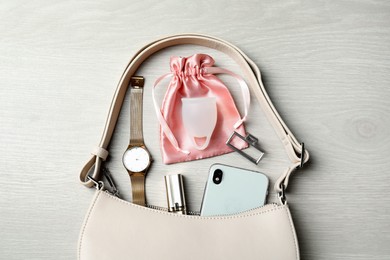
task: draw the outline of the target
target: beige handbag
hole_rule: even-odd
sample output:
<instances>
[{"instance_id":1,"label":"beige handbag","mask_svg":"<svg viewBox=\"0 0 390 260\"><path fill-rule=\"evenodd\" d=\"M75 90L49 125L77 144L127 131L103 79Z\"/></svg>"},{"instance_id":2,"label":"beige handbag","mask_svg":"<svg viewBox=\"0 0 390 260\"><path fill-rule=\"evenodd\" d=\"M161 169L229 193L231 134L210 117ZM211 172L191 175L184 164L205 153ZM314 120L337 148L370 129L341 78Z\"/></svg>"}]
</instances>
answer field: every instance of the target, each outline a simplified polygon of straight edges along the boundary
<instances>
[{"instance_id":1,"label":"beige handbag","mask_svg":"<svg viewBox=\"0 0 390 260\"><path fill-rule=\"evenodd\" d=\"M284 193L288 185L289 177L294 170L301 167L309 158L309 154L295 138L278 114L267 94L262 83L259 68L241 50L229 43L209 36L189 34L167 37L153 42L142 48L130 61L118 85L99 147L94 152L92 157L81 171L80 179L82 183L89 187L97 186L97 190L81 230L78 247L78 259L82 260L169 259L175 260L182 259L273 259L288 260L299 259L299 250L293 222L289 210ZM130 78L145 59L157 51L172 46L183 44L194 44L209 47L226 53L240 65L252 93L257 99L284 146L292 164L277 181L274 188L279 195L280 200L279 204L268 204L263 207L232 216L214 217L205 217L186 215L178 215L129 203L116 197L106 190L97 180L101 179L101 165L108 155L107 148L113 133L129 82Z\"/></svg>"}]
</instances>

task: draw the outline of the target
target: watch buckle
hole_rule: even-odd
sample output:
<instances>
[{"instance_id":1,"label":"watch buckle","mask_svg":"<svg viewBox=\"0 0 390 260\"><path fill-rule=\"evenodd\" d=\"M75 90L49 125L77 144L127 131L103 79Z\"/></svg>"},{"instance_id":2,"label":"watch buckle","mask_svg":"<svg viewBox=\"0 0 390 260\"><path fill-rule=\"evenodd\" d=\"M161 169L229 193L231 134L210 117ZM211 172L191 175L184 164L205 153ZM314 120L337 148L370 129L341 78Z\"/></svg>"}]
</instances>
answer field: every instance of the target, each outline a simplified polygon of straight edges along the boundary
<instances>
[{"instance_id":1,"label":"watch buckle","mask_svg":"<svg viewBox=\"0 0 390 260\"><path fill-rule=\"evenodd\" d=\"M144 77L140 76L134 76L133 77L132 76L130 80L130 84L133 88L140 89L138 88L143 88L144 84Z\"/></svg>"}]
</instances>

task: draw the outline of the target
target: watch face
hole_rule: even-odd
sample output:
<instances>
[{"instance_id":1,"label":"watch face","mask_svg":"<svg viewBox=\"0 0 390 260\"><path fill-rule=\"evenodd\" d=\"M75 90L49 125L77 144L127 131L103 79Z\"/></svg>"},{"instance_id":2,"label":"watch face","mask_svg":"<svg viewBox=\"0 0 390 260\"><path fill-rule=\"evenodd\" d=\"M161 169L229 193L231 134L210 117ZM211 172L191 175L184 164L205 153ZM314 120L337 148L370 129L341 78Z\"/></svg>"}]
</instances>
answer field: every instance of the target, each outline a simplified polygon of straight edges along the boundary
<instances>
[{"instance_id":1,"label":"watch face","mask_svg":"<svg viewBox=\"0 0 390 260\"><path fill-rule=\"evenodd\" d=\"M127 150L126 150L123 156L123 163L126 168L127 169L132 172L141 172L147 168L149 166L150 162L150 156L148 152L144 148L140 147L133 147Z\"/></svg>"}]
</instances>

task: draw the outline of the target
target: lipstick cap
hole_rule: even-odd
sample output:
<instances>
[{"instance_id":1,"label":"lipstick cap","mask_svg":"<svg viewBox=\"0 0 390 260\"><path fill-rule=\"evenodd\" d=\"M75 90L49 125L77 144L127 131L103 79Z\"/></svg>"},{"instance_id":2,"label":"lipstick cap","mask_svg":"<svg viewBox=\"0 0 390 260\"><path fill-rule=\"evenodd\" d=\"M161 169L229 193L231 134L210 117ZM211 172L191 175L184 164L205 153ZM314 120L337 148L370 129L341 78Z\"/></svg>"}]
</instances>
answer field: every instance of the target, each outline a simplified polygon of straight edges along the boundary
<instances>
[{"instance_id":1,"label":"lipstick cap","mask_svg":"<svg viewBox=\"0 0 390 260\"><path fill-rule=\"evenodd\" d=\"M186 206L183 181L183 177L180 173L175 175L168 175L164 176L167 194L168 207L168 211L171 212L181 214L186 214Z\"/></svg>"}]
</instances>

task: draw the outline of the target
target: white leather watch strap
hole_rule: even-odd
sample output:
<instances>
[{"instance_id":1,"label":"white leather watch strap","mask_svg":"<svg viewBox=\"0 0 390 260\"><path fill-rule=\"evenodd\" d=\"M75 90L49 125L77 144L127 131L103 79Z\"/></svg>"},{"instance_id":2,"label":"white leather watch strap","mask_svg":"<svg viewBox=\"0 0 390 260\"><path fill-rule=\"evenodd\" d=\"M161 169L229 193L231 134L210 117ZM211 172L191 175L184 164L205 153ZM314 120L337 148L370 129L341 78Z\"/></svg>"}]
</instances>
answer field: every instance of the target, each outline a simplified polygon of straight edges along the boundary
<instances>
[{"instance_id":1,"label":"white leather watch strap","mask_svg":"<svg viewBox=\"0 0 390 260\"><path fill-rule=\"evenodd\" d=\"M280 192L288 186L289 177L294 170L309 160L309 152L303 148L283 121L273 105L262 83L260 71L254 62L250 59L239 49L235 46L225 41L210 36L195 34L182 34L180 35L175 35L160 39L150 43L139 50L130 61L119 82L112 102L103 134L99 147L106 149L108 146L112 136L126 92L131 77L142 63L151 55L160 50L174 45L191 44L199 45L215 49L223 52L227 54L239 64L251 90L259 102L268 119L271 123L284 146L290 160L291 164L277 181L275 185L275 191ZM93 182L87 179L88 173L94 168L92 175L93 179L99 179L100 168L103 158L93 155L83 168L80 175L80 179L83 184L89 187L93 186Z\"/></svg>"}]
</instances>

